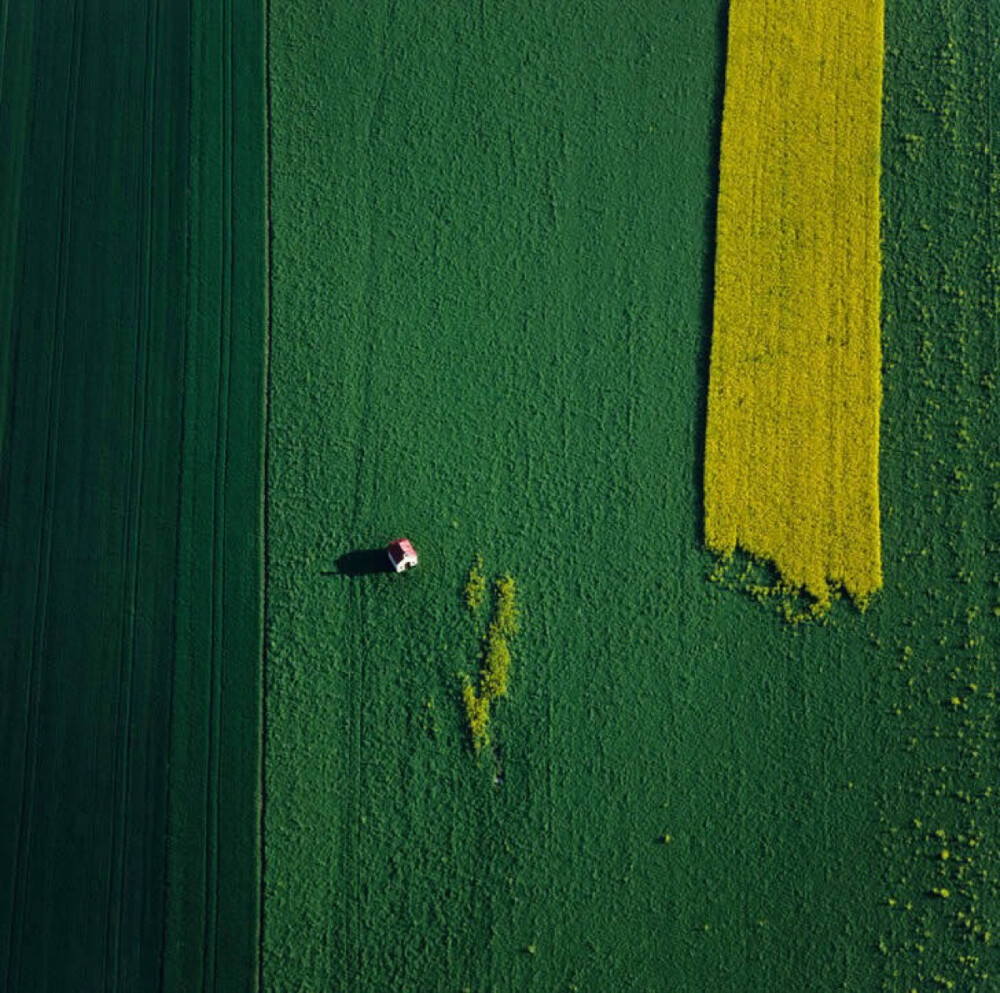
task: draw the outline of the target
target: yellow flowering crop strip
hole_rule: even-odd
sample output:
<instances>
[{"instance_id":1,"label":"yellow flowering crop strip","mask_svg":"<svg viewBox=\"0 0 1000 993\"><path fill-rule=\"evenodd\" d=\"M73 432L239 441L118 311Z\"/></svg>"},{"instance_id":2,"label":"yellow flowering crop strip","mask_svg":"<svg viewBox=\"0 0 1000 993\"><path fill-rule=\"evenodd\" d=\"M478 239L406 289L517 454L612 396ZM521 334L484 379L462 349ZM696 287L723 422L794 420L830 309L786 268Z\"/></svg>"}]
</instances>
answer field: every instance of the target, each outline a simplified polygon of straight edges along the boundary
<instances>
[{"instance_id":1,"label":"yellow flowering crop strip","mask_svg":"<svg viewBox=\"0 0 1000 993\"><path fill-rule=\"evenodd\" d=\"M734 0L731 5L720 170L714 315L705 452L705 533L708 546L725 557L738 547L774 563L787 584L807 590L824 610L836 585L862 602L881 585L878 468L880 385L880 331L879 179L883 34L883 0L846 0L842 3L803 3L799 0Z\"/></svg>"}]
</instances>

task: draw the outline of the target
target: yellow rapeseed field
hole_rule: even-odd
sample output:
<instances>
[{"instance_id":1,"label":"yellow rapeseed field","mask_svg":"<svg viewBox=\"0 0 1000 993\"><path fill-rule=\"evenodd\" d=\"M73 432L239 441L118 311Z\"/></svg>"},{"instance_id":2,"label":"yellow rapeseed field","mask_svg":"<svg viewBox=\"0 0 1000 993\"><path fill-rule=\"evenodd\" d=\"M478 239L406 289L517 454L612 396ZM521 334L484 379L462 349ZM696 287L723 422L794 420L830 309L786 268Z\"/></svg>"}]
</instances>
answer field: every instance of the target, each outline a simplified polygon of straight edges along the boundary
<instances>
[{"instance_id":1,"label":"yellow rapeseed field","mask_svg":"<svg viewBox=\"0 0 1000 993\"><path fill-rule=\"evenodd\" d=\"M774 562L786 583L809 591L823 610L837 585L861 602L881 585L878 473L880 386L880 329L879 177L883 32L883 0L807 3L796 0L734 0L731 5L721 156L714 316L705 453L705 529L707 546L725 556L737 547Z\"/></svg>"}]
</instances>

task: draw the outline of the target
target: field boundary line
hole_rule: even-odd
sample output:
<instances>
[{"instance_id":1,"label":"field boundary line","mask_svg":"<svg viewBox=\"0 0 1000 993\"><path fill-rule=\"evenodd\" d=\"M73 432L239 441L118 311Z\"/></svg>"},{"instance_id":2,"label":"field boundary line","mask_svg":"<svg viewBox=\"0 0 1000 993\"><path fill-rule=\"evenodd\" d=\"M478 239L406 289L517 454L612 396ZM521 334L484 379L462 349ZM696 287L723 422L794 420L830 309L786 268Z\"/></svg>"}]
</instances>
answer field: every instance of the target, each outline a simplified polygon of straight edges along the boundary
<instances>
[{"instance_id":1,"label":"field boundary line","mask_svg":"<svg viewBox=\"0 0 1000 993\"><path fill-rule=\"evenodd\" d=\"M264 967L266 909L266 817L267 811L266 756L268 707L267 703L268 629L270 609L268 571L270 559L270 450L272 383L273 275L272 266L274 233L272 212L273 160L271 61L271 30L272 0L264 0L264 197L265 308L264 335L263 418L262 498L260 504L262 580L260 609L261 631L259 684L259 756L258 843L259 851L257 992L264 989Z\"/></svg>"}]
</instances>

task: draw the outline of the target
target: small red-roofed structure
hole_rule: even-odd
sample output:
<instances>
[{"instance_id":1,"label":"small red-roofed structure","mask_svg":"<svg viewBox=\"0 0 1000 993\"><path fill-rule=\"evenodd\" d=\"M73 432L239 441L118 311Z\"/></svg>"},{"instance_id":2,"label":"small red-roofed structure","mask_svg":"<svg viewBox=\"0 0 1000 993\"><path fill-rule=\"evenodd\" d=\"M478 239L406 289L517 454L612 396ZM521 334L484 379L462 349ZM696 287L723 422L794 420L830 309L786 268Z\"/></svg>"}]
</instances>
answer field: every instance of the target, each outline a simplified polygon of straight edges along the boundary
<instances>
[{"instance_id":1,"label":"small red-roofed structure","mask_svg":"<svg viewBox=\"0 0 1000 993\"><path fill-rule=\"evenodd\" d=\"M395 572L400 573L418 564L418 558L415 550L411 542L406 538L393 541L387 546L387 553L391 567Z\"/></svg>"}]
</instances>

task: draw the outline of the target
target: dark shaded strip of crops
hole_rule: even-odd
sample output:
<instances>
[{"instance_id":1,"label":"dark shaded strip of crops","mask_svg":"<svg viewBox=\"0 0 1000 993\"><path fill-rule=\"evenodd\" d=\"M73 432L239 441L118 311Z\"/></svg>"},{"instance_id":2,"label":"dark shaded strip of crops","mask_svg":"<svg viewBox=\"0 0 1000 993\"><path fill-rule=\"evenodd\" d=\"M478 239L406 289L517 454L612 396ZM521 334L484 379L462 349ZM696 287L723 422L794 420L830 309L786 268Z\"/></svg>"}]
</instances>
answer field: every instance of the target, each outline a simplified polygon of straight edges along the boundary
<instances>
[{"instance_id":1,"label":"dark shaded strip of crops","mask_svg":"<svg viewBox=\"0 0 1000 993\"><path fill-rule=\"evenodd\" d=\"M0 791L0 990L249 990L255 985L258 954L262 479L264 260L263 181L263 15L256 5L110 2L4 4L0 49L0 539Z\"/></svg>"}]
</instances>

